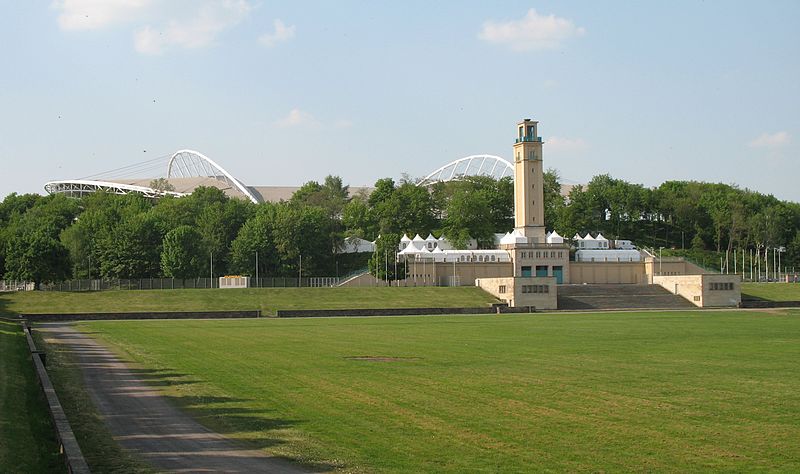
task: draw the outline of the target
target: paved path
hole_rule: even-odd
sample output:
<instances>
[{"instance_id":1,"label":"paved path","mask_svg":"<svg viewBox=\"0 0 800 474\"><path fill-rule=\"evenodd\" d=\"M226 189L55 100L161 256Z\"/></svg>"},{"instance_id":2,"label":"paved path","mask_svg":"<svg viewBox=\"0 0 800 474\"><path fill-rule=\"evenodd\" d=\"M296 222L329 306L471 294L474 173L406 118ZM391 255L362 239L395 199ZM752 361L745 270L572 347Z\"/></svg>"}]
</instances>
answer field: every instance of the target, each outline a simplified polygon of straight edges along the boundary
<instances>
[{"instance_id":1,"label":"paved path","mask_svg":"<svg viewBox=\"0 0 800 474\"><path fill-rule=\"evenodd\" d=\"M62 344L75 355L75 359L82 370L87 390L115 439L123 448L151 464L157 470L174 472L293 473L305 472L295 464L280 458L271 457L260 451L241 448L231 440L202 426L170 403L155 390L140 380L130 368L104 346L66 323L38 324L48 343Z\"/></svg>"}]
</instances>

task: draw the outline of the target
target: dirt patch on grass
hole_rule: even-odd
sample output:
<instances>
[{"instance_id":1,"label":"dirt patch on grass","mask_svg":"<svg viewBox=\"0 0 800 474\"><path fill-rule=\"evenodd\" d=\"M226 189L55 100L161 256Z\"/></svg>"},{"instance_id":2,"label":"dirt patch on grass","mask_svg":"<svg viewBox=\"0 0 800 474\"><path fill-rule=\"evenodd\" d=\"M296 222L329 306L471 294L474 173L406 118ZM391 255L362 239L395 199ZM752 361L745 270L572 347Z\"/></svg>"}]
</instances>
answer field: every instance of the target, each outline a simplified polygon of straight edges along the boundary
<instances>
[{"instance_id":1,"label":"dirt patch on grass","mask_svg":"<svg viewBox=\"0 0 800 474\"><path fill-rule=\"evenodd\" d=\"M357 361L378 362L392 362L413 361L422 360L418 357L399 357L387 356L365 355L360 355L358 356L349 356L344 359Z\"/></svg>"}]
</instances>

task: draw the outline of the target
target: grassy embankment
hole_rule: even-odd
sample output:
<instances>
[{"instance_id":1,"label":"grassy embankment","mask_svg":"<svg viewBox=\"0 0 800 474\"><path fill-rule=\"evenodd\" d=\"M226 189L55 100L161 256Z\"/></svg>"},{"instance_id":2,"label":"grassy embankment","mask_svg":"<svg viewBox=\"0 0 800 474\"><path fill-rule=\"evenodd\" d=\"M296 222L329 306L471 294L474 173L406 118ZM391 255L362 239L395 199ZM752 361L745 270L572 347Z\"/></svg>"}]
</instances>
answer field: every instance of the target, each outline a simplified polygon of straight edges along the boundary
<instances>
[{"instance_id":1,"label":"grassy embankment","mask_svg":"<svg viewBox=\"0 0 800 474\"><path fill-rule=\"evenodd\" d=\"M0 472L65 472L66 469L58 452L58 445L48 413L45 399L39 387L26 339L19 323L0 320Z\"/></svg>"},{"instance_id":2,"label":"grassy embankment","mask_svg":"<svg viewBox=\"0 0 800 474\"><path fill-rule=\"evenodd\" d=\"M800 310L764 312L738 311L384 318L210 321L89 322L79 325L114 346L133 361L163 374L164 394L213 429L273 452L308 462L327 463L346 470L390 472L532 471L709 471L800 471L800 364Z\"/></svg>"},{"instance_id":3,"label":"grassy embankment","mask_svg":"<svg viewBox=\"0 0 800 474\"><path fill-rule=\"evenodd\" d=\"M772 301L800 301L800 284L792 283L742 283L742 292L743 298L749 297L755 299L760 299Z\"/></svg>"},{"instance_id":4,"label":"grassy embankment","mask_svg":"<svg viewBox=\"0 0 800 474\"><path fill-rule=\"evenodd\" d=\"M372 288L272 288L248 289L125 290L96 292L22 292L0 295L0 315L10 315L18 313L122 312L157 311L261 310L264 315L275 314L276 309L326 309L428 307L468 307L486 306L497 300L476 287L464 287L446 288L442 287L394 288Z\"/></svg>"}]
</instances>

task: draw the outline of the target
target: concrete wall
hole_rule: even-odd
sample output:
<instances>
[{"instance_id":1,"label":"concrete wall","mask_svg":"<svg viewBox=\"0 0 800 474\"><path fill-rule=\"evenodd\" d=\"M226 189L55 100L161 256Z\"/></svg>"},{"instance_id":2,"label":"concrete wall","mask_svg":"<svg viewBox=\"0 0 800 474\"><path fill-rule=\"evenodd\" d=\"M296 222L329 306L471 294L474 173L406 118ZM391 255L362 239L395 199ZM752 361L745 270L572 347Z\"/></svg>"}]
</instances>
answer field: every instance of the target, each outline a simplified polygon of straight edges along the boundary
<instances>
[{"instance_id":1,"label":"concrete wall","mask_svg":"<svg viewBox=\"0 0 800 474\"><path fill-rule=\"evenodd\" d=\"M458 262L454 264L445 262L426 262L423 266L422 262L409 262L407 268L408 276L405 282L401 282L401 286L474 286L477 278L490 278L511 276L513 267L511 262L482 263L472 262Z\"/></svg>"},{"instance_id":2,"label":"concrete wall","mask_svg":"<svg viewBox=\"0 0 800 474\"><path fill-rule=\"evenodd\" d=\"M736 275L710 274L700 275L683 275L653 276L653 282L663 287L674 294L678 294L699 307L737 307L741 305L741 278ZM730 284L733 289L711 289L722 284Z\"/></svg>"},{"instance_id":3,"label":"concrete wall","mask_svg":"<svg viewBox=\"0 0 800 474\"><path fill-rule=\"evenodd\" d=\"M680 258L665 258L659 264L658 259L648 258L640 262L570 262L569 283L574 284L654 284L653 278L658 276L703 275L705 270Z\"/></svg>"},{"instance_id":4,"label":"concrete wall","mask_svg":"<svg viewBox=\"0 0 800 474\"><path fill-rule=\"evenodd\" d=\"M557 309L557 287L555 277L503 277L499 278L482 278L475 281L475 285L513 307L534 307L538 309ZM524 292L526 286L535 286L540 287L545 285L548 289L547 293Z\"/></svg>"},{"instance_id":5,"label":"concrete wall","mask_svg":"<svg viewBox=\"0 0 800 474\"><path fill-rule=\"evenodd\" d=\"M570 262L570 278L569 283L574 284L648 284L650 283L644 262Z\"/></svg>"}]
</instances>

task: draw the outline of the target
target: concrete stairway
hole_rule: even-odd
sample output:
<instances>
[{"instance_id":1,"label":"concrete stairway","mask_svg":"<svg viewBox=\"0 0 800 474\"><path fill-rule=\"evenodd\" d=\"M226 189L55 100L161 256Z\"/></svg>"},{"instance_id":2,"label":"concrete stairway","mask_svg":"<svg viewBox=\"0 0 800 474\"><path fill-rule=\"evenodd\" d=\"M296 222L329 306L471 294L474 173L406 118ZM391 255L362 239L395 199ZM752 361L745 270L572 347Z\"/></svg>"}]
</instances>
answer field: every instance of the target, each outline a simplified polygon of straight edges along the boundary
<instances>
[{"instance_id":1,"label":"concrete stairway","mask_svg":"<svg viewBox=\"0 0 800 474\"><path fill-rule=\"evenodd\" d=\"M658 285L612 284L603 285L599 284L591 285L559 285L557 290L558 310L589 310L596 309L600 310L615 309L688 309L696 307L681 296L675 295Z\"/></svg>"}]
</instances>

